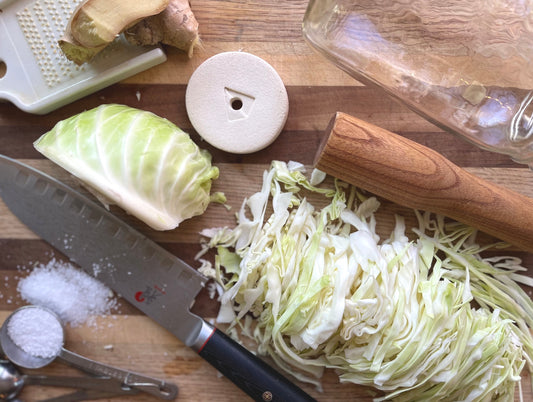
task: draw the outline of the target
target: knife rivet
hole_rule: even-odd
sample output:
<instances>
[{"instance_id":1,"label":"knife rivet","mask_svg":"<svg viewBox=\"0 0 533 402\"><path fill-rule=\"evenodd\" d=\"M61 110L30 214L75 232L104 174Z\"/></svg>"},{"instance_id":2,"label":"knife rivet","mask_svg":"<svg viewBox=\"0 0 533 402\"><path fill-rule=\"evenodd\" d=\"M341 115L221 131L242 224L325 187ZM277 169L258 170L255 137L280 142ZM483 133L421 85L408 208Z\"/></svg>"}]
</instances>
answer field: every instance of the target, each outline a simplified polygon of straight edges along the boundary
<instances>
[{"instance_id":1,"label":"knife rivet","mask_svg":"<svg viewBox=\"0 0 533 402\"><path fill-rule=\"evenodd\" d=\"M263 401L268 402L272 401L273 397L272 393L269 391L265 391L262 395L262 397Z\"/></svg>"}]
</instances>

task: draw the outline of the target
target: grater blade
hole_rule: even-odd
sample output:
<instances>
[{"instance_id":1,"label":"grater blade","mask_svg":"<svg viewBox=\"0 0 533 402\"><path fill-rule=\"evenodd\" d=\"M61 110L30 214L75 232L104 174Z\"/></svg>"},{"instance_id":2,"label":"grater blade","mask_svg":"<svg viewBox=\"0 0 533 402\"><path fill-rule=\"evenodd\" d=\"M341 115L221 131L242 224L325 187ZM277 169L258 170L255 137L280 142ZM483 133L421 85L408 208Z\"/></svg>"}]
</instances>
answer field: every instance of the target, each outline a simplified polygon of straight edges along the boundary
<instances>
[{"instance_id":1,"label":"grater blade","mask_svg":"<svg viewBox=\"0 0 533 402\"><path fill-rule=\"evenodd\" d=\"M160 47L144 47L132 45L121 35L111 44L98 54L91 62L79 66L67 59L63 54L57 42L62 37L71 15L82 0L0 0L0 61L5 67L0 72L0 99L7 99L21 109L29 113L44 114L144 70L166 61L166 55Z\"/></svg>"}]
</instances>

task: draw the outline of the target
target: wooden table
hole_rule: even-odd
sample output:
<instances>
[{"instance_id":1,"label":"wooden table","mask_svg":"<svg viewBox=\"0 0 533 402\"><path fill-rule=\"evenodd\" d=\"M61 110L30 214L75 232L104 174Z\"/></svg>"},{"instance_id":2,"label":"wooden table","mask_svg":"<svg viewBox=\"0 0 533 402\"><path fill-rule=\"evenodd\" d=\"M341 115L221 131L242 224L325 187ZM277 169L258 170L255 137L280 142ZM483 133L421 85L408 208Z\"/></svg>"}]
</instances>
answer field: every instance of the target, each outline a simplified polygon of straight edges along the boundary
<instances>
[{"instance_id":1,"label":"wooden table","mask_svg":"<svg viewBox=\"0 0 533 402\"><path fill-rule=\"evenodd\" d=\"M60 120L103 103L121 103L151 111L172 121L191 134L192 138L212 153L213 161L220 169L220 178L214 186L214 191L224 191L234 212L245 197L260 188L262 171L274 160L295 160L310 166L328 122L336 111L343 111L431 147L457 164L478 175L533 197L533 172L504 156L482 150L434 126L374 88L365 87L314 53L302 38L301 25L307 1L295 0L280 2L273 0L195 0L192 6L200 25L202 47L189 59L181 52L167 48L168 62L43 116L27 114L8 103L0 103L0 152L39 168L79 188L67 173L34 150L32 142L55 125ZM188 120L184 103L185 90L190 75L205 59L221 52L239 50L249 52L266 60L278 71L287 88L290 105L288 121L278 140L263 151L248 155L234 155L219 151L202 142ZM127 303L121 302L118 313L110 317L99 318L96 325L67 329L67 348L91 358L177 383L180 388L179 401L228 401L247 400L246 396L213 368L171 335ZM18 280L23 274L20 269L61 256L21 224L0 203L0 323L14 309L24 304L16 290ZM220 205L212 205L204 215L186 222L175 231L155 232L119 211L115 212L169 250L197 267L194 256L199 249L199 229L234 224L233 214ZM324 379L324 393L319 393L312 386L300 385L320 401L371 401L369 390L353 385L339 385L334 373L328 372ZM384 234L392 228L392 211L413 217L410 211L383 201L384 212L379 212ZM61 390L31 386L26 388L21 396L21 400L32 401L66 392ZM207 318L216 316L217 304L202 294L195 311ZM58 362L38 372L52 374L78 373ZM508 251L522 258L525 266L533 266L533 255L516 250ZM143 401L156 400L148 396L140 395L133 398L113 399ZM526 400L532 399L527 380L524 389Z\"/></svg>"}]
</instances>

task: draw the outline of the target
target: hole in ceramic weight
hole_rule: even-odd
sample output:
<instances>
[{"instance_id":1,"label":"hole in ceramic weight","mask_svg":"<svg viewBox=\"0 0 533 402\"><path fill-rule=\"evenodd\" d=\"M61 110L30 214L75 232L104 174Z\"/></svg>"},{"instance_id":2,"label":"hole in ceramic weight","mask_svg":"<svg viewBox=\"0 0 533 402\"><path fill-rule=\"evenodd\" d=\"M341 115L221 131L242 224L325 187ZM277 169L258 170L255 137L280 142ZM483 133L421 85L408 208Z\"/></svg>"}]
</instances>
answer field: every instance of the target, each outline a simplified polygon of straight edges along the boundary
<instances>
[{"instance_id":1,"label":"hole in ceramic weight","mask_svg":"<svg viewBox=\"0 0 533 402\"><path fill-rule=\"evenodd\" d=\"M233 110L239 110L243 107L243 103L241 99L237 98L232 98L234 99L231 99L230 103Z\"/></svg>"},{"instance_id":2,"label":"hole in ceramic weight","mask_svg":"<svg viewBox=\"0 0 533 402\"><path fill-rule=\"evenodd\" d=\"M0 61L0 79L4 77L6 75L7 71L7 66L5 62L1 60Z\"/></svg>"}]
</instances>

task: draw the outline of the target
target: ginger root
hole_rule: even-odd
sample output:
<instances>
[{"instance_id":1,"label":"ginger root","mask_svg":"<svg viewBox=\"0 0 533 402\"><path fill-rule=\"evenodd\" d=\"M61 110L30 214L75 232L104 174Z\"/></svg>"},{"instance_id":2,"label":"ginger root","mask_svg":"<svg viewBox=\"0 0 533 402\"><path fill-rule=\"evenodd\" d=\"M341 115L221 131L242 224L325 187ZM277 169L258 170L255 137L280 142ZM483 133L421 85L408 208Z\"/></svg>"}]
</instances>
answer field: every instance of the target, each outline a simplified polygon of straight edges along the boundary
<instances>
[{"instance_id":1,"label":"ginger root","mask_svg":"<svg viewBox=\"0 0 533 402\"><path fill-rule=\"evenodd\" d=\"M78 65L81 65L86 62L90 60L98 53L105 48L105 45L97 47L86 47L77 42L75 38L73 38L70 32L66 32L62 39L58 41L59 46L68 59L74 62Z\"/></svg>"},{"instance_id":2,"label":"ginger root","mask_svg":"<svg viewBox=\"0 0 533 402\"><path fill-rule=\"evenodd\" d=\"M191 56L194 48L199 41L198 30L198 24L187 0L85 0L77 7L70 20L63 38L58 42L61 49L67 58L79 65L89 61L115 39L120 34L124 32L129 42L135 45L155 45L161 43L173 46L185 51Z\"/></svg>"},{"instance_id":3,"label":"ginger root","mask_svg":"<svg viewBox=\"0 0 533 402\"><path fill-rule=\"evenodd\" d=\"M160 43L172 46L185 51L191 58L194 48L199 44L198 23L192 11L188 0L170 0L169 4L165 10L158 14L144 19L132 27L126 30L125 35L127 40L131 43L137 45L155 45Z\"/></svg>"},{"instance_id":4,"label":"ginger root","mask_svg":"<svg viewBox=\"0 0 533 402\"><path fill-rule=\"evenodd\" d=\"M169 0L86 0L77 9L74 13L70 21L70 30L72 35L78 43L86 47L97 47L108 44L114 40L120 33L130 26L145 18L162 12L169 5Z\"/></svg>"}]
</instances>

